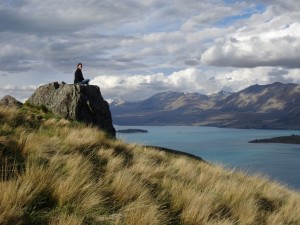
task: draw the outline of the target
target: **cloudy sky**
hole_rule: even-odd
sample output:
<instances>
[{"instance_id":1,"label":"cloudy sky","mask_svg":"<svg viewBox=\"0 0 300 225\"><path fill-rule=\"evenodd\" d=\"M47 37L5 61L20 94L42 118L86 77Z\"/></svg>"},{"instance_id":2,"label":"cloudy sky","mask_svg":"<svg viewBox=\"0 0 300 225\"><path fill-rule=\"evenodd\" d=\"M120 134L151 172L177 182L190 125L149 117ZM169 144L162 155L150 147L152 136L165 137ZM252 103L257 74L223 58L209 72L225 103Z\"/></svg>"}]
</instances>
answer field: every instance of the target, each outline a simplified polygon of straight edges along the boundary
<instances>
[{"instance_id":1,"label":"cloudy sky","mask_svg":"<svg viewBox=\"0 0 300 225\"><path fill-rule=\"evenodd\" d=\"M253 84L265 84L275 82L292 83L300 83L300 0L165 0L42 0L0 0L0 76L2 81L0 85L0 97L9 94L22 101L29 97L39 85L55 81L72 83L77 62L82 62L84 78L91 78L91 84L99 85L103 96L107 99L119 98L130 101L141 100L161 91L170 91L197 92L204 94L210 94L223 90L235 92Z\"/></svg>"}]
</instances>

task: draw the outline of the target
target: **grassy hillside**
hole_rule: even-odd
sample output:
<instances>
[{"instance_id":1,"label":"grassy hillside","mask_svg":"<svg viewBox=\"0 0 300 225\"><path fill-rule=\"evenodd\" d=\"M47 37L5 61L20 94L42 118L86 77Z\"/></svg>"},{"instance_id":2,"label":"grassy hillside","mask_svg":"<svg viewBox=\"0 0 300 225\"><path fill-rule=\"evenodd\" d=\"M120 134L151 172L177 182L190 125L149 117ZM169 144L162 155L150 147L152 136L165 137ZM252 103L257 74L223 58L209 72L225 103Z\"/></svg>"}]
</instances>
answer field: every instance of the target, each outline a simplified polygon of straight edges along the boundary
<instances>
[{"instance_id":1,"label":"grassy hillside","mask_svg":"<svg viewBox=\"0 0 300 225\"><path fill-rule=\"evenodd\" d=\"M55 117L45 109L26 106L20 109L12 109L0 108L0 224L24 224L29 225L46 224L53 225L106 224L119 225L123 224L140 225L177 225L181 224L194 225L205 224L209 225L268 224L300 224L300 198L299 194L259 176L249 176L240 172L227 170L218 165L211 165L200 160L133 144L127 144L120 140L108 139L105 134L95 128L86 126L82 124Z\"/></svg>"}]
</instances>

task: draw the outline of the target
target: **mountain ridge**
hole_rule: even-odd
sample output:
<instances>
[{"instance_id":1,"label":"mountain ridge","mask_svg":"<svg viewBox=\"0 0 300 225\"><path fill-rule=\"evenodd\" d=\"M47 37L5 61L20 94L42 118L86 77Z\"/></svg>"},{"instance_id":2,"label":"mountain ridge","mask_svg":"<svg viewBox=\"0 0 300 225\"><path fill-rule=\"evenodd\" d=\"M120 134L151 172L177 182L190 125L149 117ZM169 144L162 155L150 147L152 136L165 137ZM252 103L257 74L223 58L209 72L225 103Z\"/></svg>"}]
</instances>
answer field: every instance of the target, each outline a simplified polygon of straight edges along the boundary
<instances>
[{"instance_id":1,"label":"mountain ridge","mask_svg":"<svg viewBox=\"0 0 300 225\"><path fill-rule=\"evenodd\" d=\"M110 107L114 123L118 125L195 125L220 127L243 128L272 129L300 129L300 108L297 104L300 100L300 85L291 83L285 84L276 82L271 84L261 85L255 84L235 93L220 92L212 95L204 95L197 93L169 92L164 92L156 94L142 101L133 103L128 102L124 102L120 104L111 104Z\"/></svg>"}]
</instances>

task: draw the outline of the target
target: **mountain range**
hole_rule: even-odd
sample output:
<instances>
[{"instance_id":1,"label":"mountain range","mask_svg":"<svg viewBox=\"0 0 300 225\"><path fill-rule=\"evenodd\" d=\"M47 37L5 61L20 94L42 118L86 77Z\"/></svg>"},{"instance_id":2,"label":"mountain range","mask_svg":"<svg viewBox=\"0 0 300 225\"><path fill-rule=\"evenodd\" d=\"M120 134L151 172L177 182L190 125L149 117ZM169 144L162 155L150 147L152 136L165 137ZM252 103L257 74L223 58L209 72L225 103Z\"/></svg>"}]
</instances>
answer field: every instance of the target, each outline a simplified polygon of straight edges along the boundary
<instances>
[{"instance_id":1,"label":"mountain range","mask_svg":"<svg viewBox=\"0 0 300 225\"><path fill-rule=\"evenodd\" d=\"M278 82L266 85L254 85L235 93L230 93L222 91L212 95L203 95L198 93L166 92L158 93L147 99L137 102L113 101L110 105L110 109L112 113L113 123L117 125L187 125L208 126L221 127L244 128L271 129L300 129L300 85L291 83L285 84Z\"/></svg>"}]
</instances>

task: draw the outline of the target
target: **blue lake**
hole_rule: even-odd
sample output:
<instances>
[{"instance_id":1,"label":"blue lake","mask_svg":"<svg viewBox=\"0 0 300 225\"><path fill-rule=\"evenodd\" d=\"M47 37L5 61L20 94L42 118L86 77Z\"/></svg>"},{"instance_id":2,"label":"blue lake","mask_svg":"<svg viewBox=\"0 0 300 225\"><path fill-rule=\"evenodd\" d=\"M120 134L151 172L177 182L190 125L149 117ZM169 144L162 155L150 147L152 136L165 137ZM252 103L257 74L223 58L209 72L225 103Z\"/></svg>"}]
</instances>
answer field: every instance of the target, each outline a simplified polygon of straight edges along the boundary
<instances>
[{"instance_id":1,"label":"blue lake","mask_svg":"<svg viewBox=\"0 0 300 225\"><path fill-rule=\"evenodd\" d=\"M252 172L264 174L273 180L276 180L294 189L300 190L300 145L291 144L251 143L247 142L255 139L269 138L279 136L286 136L294 134L300 135L300 131L288 130L267 130L245 129L216 128L210 127L182 126L115 126L116 130L123 129L131 129L135 128L148 130L148 133L137 133L131 134L117 133L117 138L123 139L125 142L159 146L187 152L201 157L205 160L214 163L220 163L228 167L242 169L252 173Z\"/></svg>"}]
</instances>

